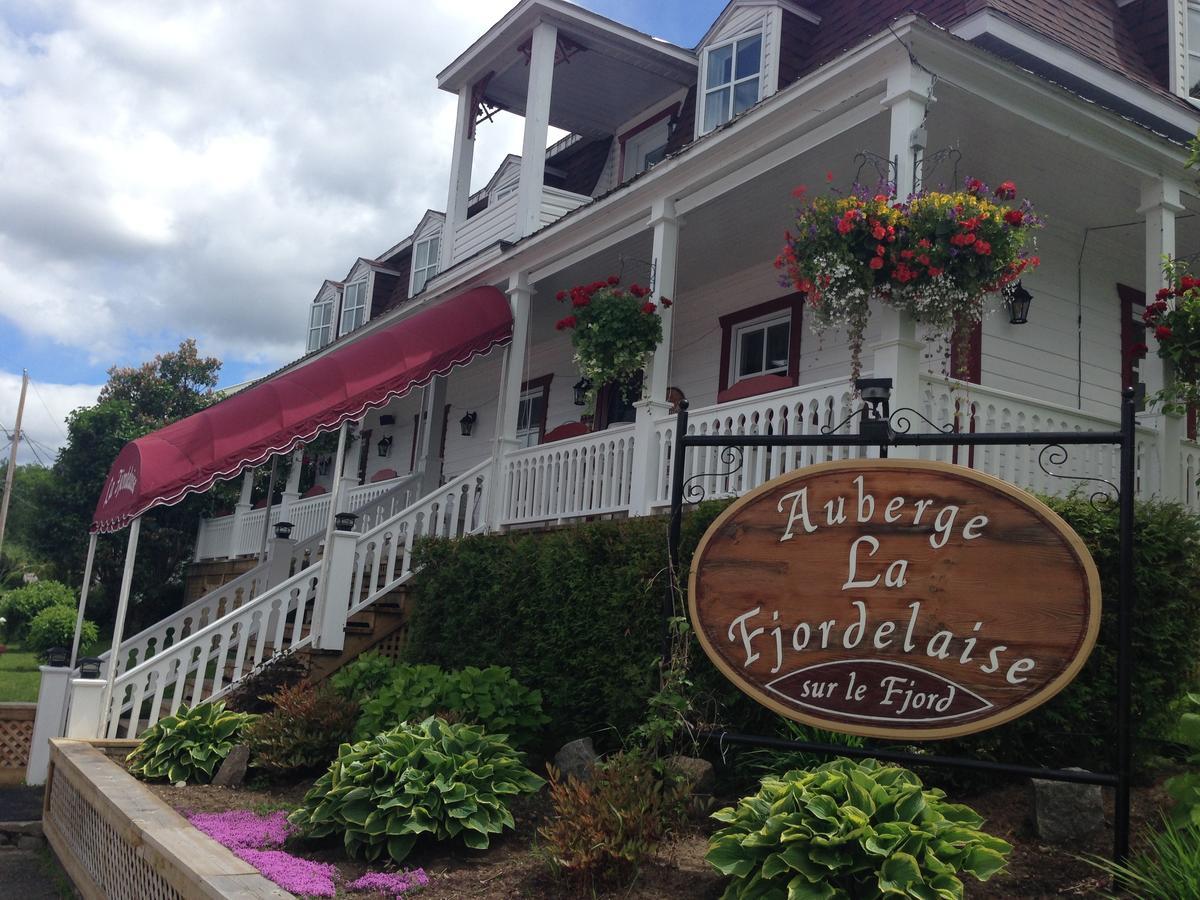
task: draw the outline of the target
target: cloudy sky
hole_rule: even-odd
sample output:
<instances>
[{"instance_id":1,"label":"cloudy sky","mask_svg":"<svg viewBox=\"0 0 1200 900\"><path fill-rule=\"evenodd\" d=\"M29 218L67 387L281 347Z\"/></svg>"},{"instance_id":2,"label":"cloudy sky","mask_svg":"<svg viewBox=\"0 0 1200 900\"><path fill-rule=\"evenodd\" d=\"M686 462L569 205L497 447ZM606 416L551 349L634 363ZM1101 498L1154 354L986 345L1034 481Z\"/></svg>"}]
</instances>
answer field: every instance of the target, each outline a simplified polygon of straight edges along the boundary
<instances>
[{"instance_id":1,"label":"cloudy sky","mask_svg":"<svg viewBox=\"0 0 1200 900\"><path fill-rule=\"evenodd\" d=\"M0 430L0 451L15 417L21 368L27 368L35 385L26 403L25 426L35 442L21 460L47 459L64 438L63 418L69 410L92 402L109 366L137 364L191 336L224 362L223 383L231 384L268 372L301 352L306 309L325 277L342 278L358 256L375 256L408 234L426 208L444 208L455 100L435 87L436 74L514 4L512 0L261 0L249 4L214 0L0 0ZM693 46L725 0L583 0L588 8L682 45ZM510 117L481 134L475 171L484 181L506 151L520 151L520 120Z\"/></svg>"}]
</instances>

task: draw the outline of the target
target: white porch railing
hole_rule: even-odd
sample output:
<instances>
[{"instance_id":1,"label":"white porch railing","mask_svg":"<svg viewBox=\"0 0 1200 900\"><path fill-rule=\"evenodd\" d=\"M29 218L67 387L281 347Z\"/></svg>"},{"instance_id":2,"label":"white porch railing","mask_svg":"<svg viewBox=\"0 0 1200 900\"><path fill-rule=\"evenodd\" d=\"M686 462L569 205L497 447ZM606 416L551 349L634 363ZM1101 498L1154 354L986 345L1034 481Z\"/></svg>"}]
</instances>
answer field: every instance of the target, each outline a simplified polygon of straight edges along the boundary
<instances>
[{"instance_id":1,"label":"white porch railing","mask_svg":"<svg viewBox=\"0 0 1200 900\"><path fill-rule=\"evenodd\" d=\"M1185 438L1181 443L1181 482L1183 494L1179 501L1194 513L1200 513L1200 486L1196 483L1200 477L1200 443Z\"/></svg>"},{"instance_id":2,"label":"white porch railing","mask_svg":"<svg viewBox=\"0 0 1200 900\"><path fill-rule=\"evenodd\" d=\"M500 523L506 525L621 512L630 509L634 452L634 425L623 425L600 432L515 451L505 457L502 468L504 474L500 510Z\"/></svg>"},{"instance_id":3,"label":"white porch railing","mask_svg":"<svg viewBox=\"0 0 1200 900\"><path fill-rule=\"evenodd\" d=\"M451 263L456 263L502 240L511 240L515 237L518 194L514 192L495 204L469 218L457 228L453 245ZM590 201L591 197L551 187L544 187L540 212L540 221L543 226L551 224L570 211Z\"/></svg>"}]
</instances>

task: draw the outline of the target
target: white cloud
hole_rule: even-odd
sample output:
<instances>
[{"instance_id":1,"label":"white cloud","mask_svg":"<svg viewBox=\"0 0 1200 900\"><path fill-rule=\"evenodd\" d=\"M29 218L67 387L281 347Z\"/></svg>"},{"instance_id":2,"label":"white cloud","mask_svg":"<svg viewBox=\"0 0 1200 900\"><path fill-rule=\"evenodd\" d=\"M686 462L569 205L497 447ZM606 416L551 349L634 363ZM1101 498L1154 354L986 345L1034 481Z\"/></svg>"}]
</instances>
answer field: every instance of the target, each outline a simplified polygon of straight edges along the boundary
<instances>
[{"instance_id":1,"label":"white cloud","mask_svg":"<svg viewBox=\"0 0 1200 900\"><path fill-rule=\"evenodd\" d=\"M40 462L48 465L53 463L55 453L65 442L66 428L65 421L67 414L77 408L95 404L101 385L76 384L70 385L31 382L26 399L22 423L22 439L18 452L18 461L22 464ZM7 463L11 446L9 437L15 424L21 385L21 374L0 371L0 458Z\"/></svg>"},{"instance_id":2,"label":"white cloud","mask_svg":"<svg viewBox=\"0 0 1200 900\"><path fill-rule=\"evenodd\" d=\"M210 0L81 0L31 5L24 18L0 11L0 211L0 326L80 351L99 369L174 348L180 336L197 336L204 351L232 361L269 368L299 354L306 307L324 277L341 277L357 256L377 254L408 234L426 208L444 207L455 98L436 89L435 75L512 5L510 0L430 0L426 2L274 0L248 4ZM519 148L519 120L508 117L482 134L474 172L484 181L506 151Z\"/></svg>"}]
</instances>

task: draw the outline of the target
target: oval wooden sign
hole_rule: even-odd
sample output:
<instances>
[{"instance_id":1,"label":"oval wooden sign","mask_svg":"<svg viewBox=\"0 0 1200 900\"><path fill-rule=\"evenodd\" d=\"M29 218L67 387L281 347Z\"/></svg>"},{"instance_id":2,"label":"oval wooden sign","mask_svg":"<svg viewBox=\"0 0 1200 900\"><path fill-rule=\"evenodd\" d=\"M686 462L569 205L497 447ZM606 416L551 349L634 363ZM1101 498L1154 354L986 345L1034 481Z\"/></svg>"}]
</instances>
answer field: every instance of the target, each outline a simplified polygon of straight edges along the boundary
<instances>
[{"instance_id":1,"label":"oval wooden sign","mask_svg":"<svg viewBox=\"0 0 1200 900\"><path fill-rule=\"evenodd\" d=\"M736 501L716 519L700 541L691 568L689 603L693 624L706 653L728 678L757 701L794 720L837 731L891 738L936 739L978 732L1016 718L1051 698L1074 678L1094 646L1101 616L1098 571L1080 538L1063 519L1032 495L997 479L960 466L912 460L859 460L815 465L772 480Z\"/></svg>"}]
</instances>

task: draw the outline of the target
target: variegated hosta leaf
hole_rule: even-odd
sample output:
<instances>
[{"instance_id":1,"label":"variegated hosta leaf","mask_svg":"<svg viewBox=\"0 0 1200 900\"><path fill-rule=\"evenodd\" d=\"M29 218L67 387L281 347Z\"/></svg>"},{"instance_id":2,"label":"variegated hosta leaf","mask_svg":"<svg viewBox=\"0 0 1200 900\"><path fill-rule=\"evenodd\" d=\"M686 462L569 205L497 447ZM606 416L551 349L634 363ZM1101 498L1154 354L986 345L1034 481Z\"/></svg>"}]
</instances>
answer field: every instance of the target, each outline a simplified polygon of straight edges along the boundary
<instances>
[{"instance_id":1,"label":"variegated hosta leaf","mask_svg":"<svg viewBox=\"0 0 1200 900\"><path fill-rule=\"evenodd\" d=\"M161 719L142 734L139 746L128 755L129 771L136 776L150 780L165 778L172 782L207 783L255 716L226 709L223 701L190 707L182 704L176 714Z\"/></svg>"}]
</instances>

